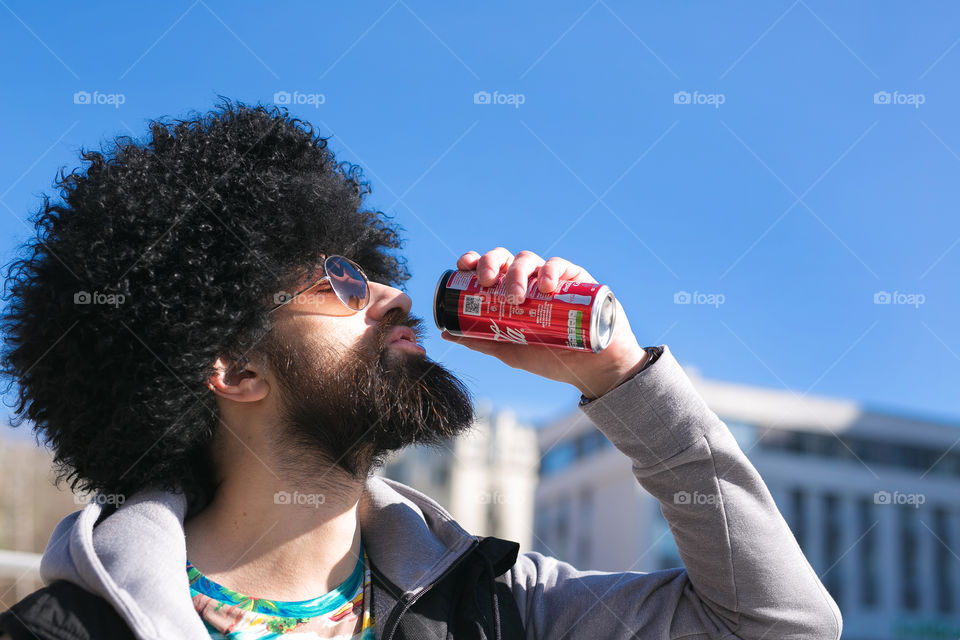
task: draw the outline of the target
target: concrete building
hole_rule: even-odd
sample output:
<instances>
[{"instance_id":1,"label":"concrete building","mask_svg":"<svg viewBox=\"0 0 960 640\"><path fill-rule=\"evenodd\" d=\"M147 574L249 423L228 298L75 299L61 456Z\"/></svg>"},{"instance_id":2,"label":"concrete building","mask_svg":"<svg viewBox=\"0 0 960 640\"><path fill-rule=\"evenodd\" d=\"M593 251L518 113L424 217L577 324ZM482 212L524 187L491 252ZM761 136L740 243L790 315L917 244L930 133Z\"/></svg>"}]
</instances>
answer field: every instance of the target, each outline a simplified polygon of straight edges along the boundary
<instances>
[{"instance_id":1,"label":"concrete building","mask_svg":"<svg viewBox=\"0 0 960 640\"><path fill-rule=\"evenodd\" d=\"M413 487L438 501L467 531L480 535L493 535L520 543L522 552L532 548L533 504L539 455L535 430L518 422L510 411L491 415L488 408L480 407L473 427L469 432L438 448L420 446L407 448L394 455L379 473Z\"/></svg>"},{"instance_id":2,"label":"concrete building","mask_svg":"<svg viewBox=\"0 0 960 640\"><path fill-rule=\"evenodd\" d=\"M852 402L705 380L687 370L695 387L731 430L742 449L761 474L806 555L842 610L846 640L940 639L960 636L960 426L866 410ZM657 502L641 488L631 473L631 463L579 411L539 432L538 437L543 458L536 498L534 549L567 560L581 569L651 571L683 564Z\"/></svg>"},{"instance_id":3,"label":"concrete building","mask_svg":"<svg viewBox=\"0 0 960 640\"><path fill-rule=\"evenodd\" d=\"M38 553L43 551L53 529L61 518L81 507L67 487L57 488L54 484L51 454L45 449L37 447L32 439L21 434L13 438L0 430L0 612L40 586Z\"/></svg>"}]
</instances>

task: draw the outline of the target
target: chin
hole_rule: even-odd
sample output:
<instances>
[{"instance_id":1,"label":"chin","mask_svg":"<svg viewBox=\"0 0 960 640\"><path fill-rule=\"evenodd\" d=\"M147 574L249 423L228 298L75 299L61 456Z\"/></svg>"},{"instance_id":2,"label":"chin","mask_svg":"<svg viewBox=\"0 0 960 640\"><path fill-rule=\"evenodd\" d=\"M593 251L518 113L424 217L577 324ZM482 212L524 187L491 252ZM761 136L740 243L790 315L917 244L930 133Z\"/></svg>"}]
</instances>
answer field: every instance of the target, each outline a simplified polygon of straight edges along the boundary
<instances>
[{"instance_id":1,"label":"chin","mask_svg":"<svg viewBox=\"0 0 960 640\"><path fill-rule=\"evenodd\" d=\"M425 352L402 348L393 348L388 346L381 355L381 361L387 363L400 363L416 365L427 362L431 362Z\"/></svg>"}]
</instances>

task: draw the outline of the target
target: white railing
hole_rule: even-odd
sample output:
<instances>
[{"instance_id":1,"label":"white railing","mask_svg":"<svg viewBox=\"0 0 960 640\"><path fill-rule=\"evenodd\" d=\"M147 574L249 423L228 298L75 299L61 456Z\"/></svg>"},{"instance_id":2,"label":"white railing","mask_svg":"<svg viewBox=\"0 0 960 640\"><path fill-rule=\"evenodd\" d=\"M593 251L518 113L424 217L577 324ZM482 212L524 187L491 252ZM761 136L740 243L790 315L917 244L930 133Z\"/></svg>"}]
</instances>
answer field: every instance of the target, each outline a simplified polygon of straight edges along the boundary
<instances>
[{"instance_id":1,"label":"white railing","mask_svg":"<svg viewBox=\"0 0 960 640\"><path fill-rule=\"evenodd\" d=\"M41 554L13 551L0 550L0 576L17 578L24 577L39 579L39 571Z\"/></svg>"},{"instance_id":2,"label":"white railing","mask_svg":"<svg viewBox=\"0 0 960 640\"><path fill-rule=\"evenodd\" d=\"M7 595L13 597L12 601L5 603L8 605L24 597L42 585L39 572L41 554L13 551L0 550L0 582L8 585L7 591L2 599L8 601ZM0 604L0 610L7 608Z\"/></svg>"},{"instance_id":3,"label":"white railing","mask_svg":"<svg viewBox=\"0 0 960 640\"><path fill-rule=\"evenodd\" d=\"M0 548L0 583L7 586L0 587L0 591L6 590L0 599L8 606L25 597L35 589L39 589L43 585L40 581L40 554L21 551L4 551ZM7 608L0 602L0 610Z\"/></svg>"}]
</instances>

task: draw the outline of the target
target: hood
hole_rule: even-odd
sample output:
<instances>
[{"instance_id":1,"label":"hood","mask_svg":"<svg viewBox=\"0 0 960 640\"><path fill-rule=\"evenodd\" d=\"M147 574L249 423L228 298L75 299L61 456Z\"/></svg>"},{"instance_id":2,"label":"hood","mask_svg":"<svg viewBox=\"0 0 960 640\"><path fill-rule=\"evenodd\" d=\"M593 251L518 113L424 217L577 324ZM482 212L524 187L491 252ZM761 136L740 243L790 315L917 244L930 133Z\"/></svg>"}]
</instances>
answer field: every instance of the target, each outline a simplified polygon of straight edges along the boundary
<instances>
[{"instance_id":1,"label":"hood","mask_svg":"<svg viewBox=\"0 0 960 640\"><path fill-rule=\"evenodd\" d=\"M137 493L98 523L105 508L97 499L62 520L54 530L41 561L40 573L45 584L64 579L108 600L141 640L209 640L209 635L193 607L186 570L186 548L183 524L187 501L183 495L153 490ZM374 594L377 625L384 623L388 604L396 602L403 594L415 595L427 588L475 544L477 539L462 529L442 507L426 496L402 484L375 476L368 478L358 508L362 539L374 570L392 593Z\"/></svg>"}]
</instances>

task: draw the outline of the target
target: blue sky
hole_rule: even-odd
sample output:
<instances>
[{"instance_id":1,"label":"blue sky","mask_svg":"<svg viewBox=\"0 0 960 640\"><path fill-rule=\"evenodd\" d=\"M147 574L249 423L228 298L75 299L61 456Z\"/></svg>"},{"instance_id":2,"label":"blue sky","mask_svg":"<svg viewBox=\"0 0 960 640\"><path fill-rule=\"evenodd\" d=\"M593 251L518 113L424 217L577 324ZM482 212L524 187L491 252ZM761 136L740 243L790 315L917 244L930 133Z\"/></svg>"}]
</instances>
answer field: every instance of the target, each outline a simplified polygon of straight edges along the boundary
<instances>
[{"instance_id":1,"label":"blue sky","mask_svg":"<svg viewBox=\"0 0 960 640\"><path fill-rule=\"evenodd\" d=\"M5 262L30 231L25 224L60 167L78 167L78 151L118 134L141 136L149 118L211 109L219 94L253 104L289 92L292 111L329 136L339 158L361 164L374 189L369 204L390 214L405 228L415 313L428 319L436 277L465 250L526 249L579 262L617 294L642 345L668 343L679 360L707 377L857 400L882 410L960 422L960 334L957 277L960 273L960 125L957 121L960 7L947 3L814 1L641 3L619 1L436 3L409 0L357 3L178 2L67 4L46 12L42 3L1 0L0 43L4 94L0 109L4 153L0 157L0 256ZM539 423L573 410L579 393L439 339L436 329L427 341L428 352L464 376L478 396ZM91 104L76 104L74 95L86 91ZM474 94L486 91L492 103L478 104ZM676 304L680 292L691 293L691 304Z\"/></svg>"}]
</instances>

